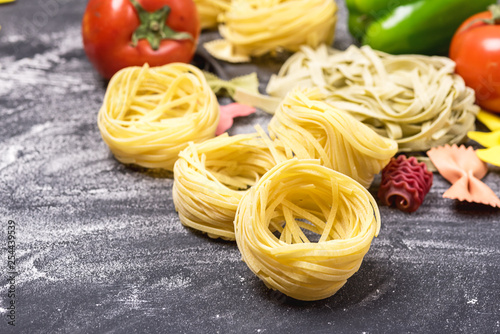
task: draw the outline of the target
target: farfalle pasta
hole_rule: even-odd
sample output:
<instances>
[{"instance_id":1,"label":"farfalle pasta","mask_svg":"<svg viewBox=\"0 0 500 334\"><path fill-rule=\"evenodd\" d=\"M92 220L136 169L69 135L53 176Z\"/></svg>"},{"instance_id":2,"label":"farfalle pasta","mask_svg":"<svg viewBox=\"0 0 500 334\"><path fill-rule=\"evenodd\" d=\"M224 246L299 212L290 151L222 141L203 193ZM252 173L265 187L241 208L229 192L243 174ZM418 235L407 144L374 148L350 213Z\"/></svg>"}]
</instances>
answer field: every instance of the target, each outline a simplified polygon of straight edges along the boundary
<instances>
[{"instance_id":1,"label":"farfalle pasta","mask_svg":"<svg viewBox=\"0 0 500 334\"><path fill-rule=\"evenodd\" d=\"M480 180L488 173L487 165L479 159L472 147L444 145L446 146L432 148L427 154L441 175L453 185L443 194L443 198L455 199L463 201L478 203L500 208L500 200L496 194L484 183Z\"/></svg>"},{"instance_id":2,"label":"farfalle pasta","mask_svg":"<svg viewBox=\"0 0 500 334\"><path fill-rule=\"evenodd\" d=\"M477 156L483 161L500 167L500 117L484 111L481 111L478 115L478 119L488 127L492 132L486 132L472 131L468 133L468 137L473 140L477 142L486 148L482 149L478 149L476 152Z\"/></svg>"},{"instance_id":3,"label":"farfalle pasta","mask_svg":"<svg viewBox=\"0 0 500 334\"><path fill-rule=\"evenodd\" d=\"M429 191L433 182L433 174L427 170L425 163L419 163L415 157L406 158L403 154L396 158L392 158L388 165L382 171L382 181L378 193L378 197L383 205L391 206L395 206L399 209L406 212L413 212L417 210L423 202L426 195Z\"/></svg>"},{"instance_id":4,"label":"farfalle pasta","mask_svg":"<svg viewBox=\"0 0 500 334\"><path fill-rule=\"evenodd\" d=\"M296 89L289 93L279 107L270 122L268 127L271 138L279 140L286 149L289 158L294 156L300 159L320 159L322 164L351 177L366 187L370 185L373 179L391 159L397 151L397 145L395 141L382 137L347 113L322 102L324 95L317 89Z\"/></svg>"},{"instance_id":5,"label":"farfalle pasta","mask_svg":"<svg viewBox=\"0 0 500 334\"><path fill-rule=\"evenodd\" d=\"M172 171L175 162L180 151L186 147L190 141L199 142L214 137L219 120L219 105L214 94L208 85L201 71L192 65L180 63L174 63L163 66L150 68L146 63L143 67L131 67L123 69L113 76L108 86L104 101L98 115L98 125L103 139L109 147L116 159L125 164L134 164L149 168L160 168Z\"/></svg>"},{"instance_id":6,"label":"farfalle pasta","mask_svg":"<svg viewBox=\"0 0 500 334\"><path fill-rule=\"evenodd\" d=\"M373 238L378 234L380 227L380 216L376 202L367 190L357 182L345 175L319 164L318 160L304 160L292 159L281 163L265 174L243 197L238 208L235 221L236 241L245 263L269 288L276 289L289 296L301 300L319 300L335 294L360 267L364 256L368 252Z\"/></svg>"}]
</instances>

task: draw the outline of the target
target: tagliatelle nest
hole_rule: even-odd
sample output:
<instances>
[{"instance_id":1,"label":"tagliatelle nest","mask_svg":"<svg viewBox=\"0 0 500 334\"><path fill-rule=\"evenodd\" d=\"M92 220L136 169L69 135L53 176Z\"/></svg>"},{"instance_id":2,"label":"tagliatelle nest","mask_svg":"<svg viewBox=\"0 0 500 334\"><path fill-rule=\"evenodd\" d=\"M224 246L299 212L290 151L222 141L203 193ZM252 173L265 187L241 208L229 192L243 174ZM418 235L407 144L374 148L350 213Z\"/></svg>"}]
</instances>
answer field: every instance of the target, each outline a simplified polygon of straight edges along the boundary
<instances>
[{"instance_id":1,"label":"tagliatelle nest","mask_svg":"<svg viewBox=\"0 0 500 334\"><path fill-rule=\"evenodd\" d=\"M291 151L298 159L320 159L322 164L351 177L366 187L369 187L375 175L379 173L390 160L397 151L397 145L395 141L383 137L347 113L322 102L324 96L318 88L301 90L297 88L286 95L270 122L268 127L271 138L279 140L287 151ZM291 157L290 153L286 154Z\"/></svg>"},{"instance_id":2,"label":"tagliatelle nest","mask_svg":"<svg viewBox=\"0 0 500 334\"><path fill-rule=\"evenodd\" d=\"M459 143L465 139L467 132L474 128L474 122L479 109L474 103L474 91L466 86L462 78L454 73L455 63L448 58L413 55L392 55L374 50L367 46L360 47L352 46L345 51L335 50L324 45L314 50L309 47L304 47L285 62L278 75L272 77L267 87L268 94L281 99L297 85L303 88L310 87L318 87L325 96L324 101L341 110L345 110L383 136L396 140L400 151L425 151L432 147L447 144Z\"/></svg>"},{"instance_id":3,"label":"tagliatelle nest","mask_svg":"<svg viewBox=\"0 0 500 334\"><path fill-rule=\"evenodd\" d=\"M335 28L337 7L334 0L232 0L229 10L219 16L220 24L219 31L224 39L205 43L205 48L216 58L231 62L241 62L250 61L250 57L263 55L281 50L298 51L301 45L316 47L323 43L329 44L333 42Z\"/></svg>"},{"instance_id":4,"label":"tagliatelle nest","mask_svg":"<svg viewBox=\"0 0 500 334\"><path fill-rule=\"evenodd\" d=\"M182 224L206 233L211 237L216 238L220 237L227 240L235 240L233 223L238 205L245 192L279 161L285 159L284 154L277 150L266 135L261 130L261 134L256 133L231 136L225 134L198 144L191 144L179 154L179 159L175 164L174 173L173 199Z\"/></svg>"},{"instance_id":5,"label":"tagliatelle nest","mask_svg":"<svg viewBox=\"0 0 500 334\"><path fill-rule=\"evenodd\" d=\"M321 165L317 161L292 159L279 164L263 176L243 197L239 206L235 221L236 241L245 263L267 286L299 300L319 300L330 296L337 292L360 267L364 256L369 250L373 237L377 235L380 228L380 217L376 202L367 190L358 183L347 176ZM312 242L313 238L319 238L318 242Z\"/></svg>"},{"instance_id":6,"label":"tagliatelle nest","mask_svg":"<svg viewBox=\"0 0 500 334\"><path fill-rule=\"evenodd\" d=\"M201 27L202 29L211 28L216 28L218 23L217 19L218 15L228 10L230 7L231 0L194 0L198 11Z\"/></svg>"},{"instance_id":7,"label":"tagliatelle nest","mask_svg":"<svg viewBox=\"0 0 500 334\"><path fill-rule=\"evenodd\" d=\"M175 162L180 151L186 147L190 141L199 142L214 137L219 118L219 107L216 97L208 85L201 71L192 65L180 63L173 63L164 66L150 68L147 64L142 67L131 67L123 69L113 76L108 86L104 101L98 115L98 124L102 137L116 158L122 163L133 164L149 168L160 168L172 171Z\"/></svg>"}]
</instances>

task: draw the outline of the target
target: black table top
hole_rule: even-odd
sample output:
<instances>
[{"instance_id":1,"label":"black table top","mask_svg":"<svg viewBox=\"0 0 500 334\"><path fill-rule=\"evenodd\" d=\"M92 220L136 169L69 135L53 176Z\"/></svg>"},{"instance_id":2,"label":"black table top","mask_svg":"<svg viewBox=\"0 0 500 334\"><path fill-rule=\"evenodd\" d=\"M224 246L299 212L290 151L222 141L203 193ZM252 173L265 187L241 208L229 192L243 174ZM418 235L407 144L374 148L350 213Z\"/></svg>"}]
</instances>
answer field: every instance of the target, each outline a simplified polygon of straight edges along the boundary
<instances>
[{"instance_id":1,"label":"black table top","mask_svg":"<svg viewBox=\"0 0 500 334\"><path fill-rule=\"evenodd\" d=\"M0 7L0 174L0 243L2 248L0 296L0 333L330 333L487 333L500 332L500 211L479 205L467 204L441 198L449 183L437 174L432 188L421 208L412 215L381 206L382 229L359 270L335 296L316 302L300 302L268 289L243 263L235 243L214 240L181 225L172 202L172 179L147 171L122 165L113 158L98 131L96 117L107 86L87 60L81 45L80 24L86 2L73 0L21 1ZM280 65L266 62L242 65L219 64L230 73L258 71L262 86ZM9 220L15 223L17 272L12 282L7 265ZM267 124L270 116L260 111L250 117L237 120L231 133L252 132L253 123ZM335 46L343 49L352 42L345 28L346 14L342 2ZM483 181L500 195L500 169L493 167ZM15 327L8 325L11 299L15 299ZM12 284L15 289L15 298L7 297ZM207 33L202 39L211 39L215 33ZM375 182L370 191L378 190Z\"/></svg>"}]
</instances>

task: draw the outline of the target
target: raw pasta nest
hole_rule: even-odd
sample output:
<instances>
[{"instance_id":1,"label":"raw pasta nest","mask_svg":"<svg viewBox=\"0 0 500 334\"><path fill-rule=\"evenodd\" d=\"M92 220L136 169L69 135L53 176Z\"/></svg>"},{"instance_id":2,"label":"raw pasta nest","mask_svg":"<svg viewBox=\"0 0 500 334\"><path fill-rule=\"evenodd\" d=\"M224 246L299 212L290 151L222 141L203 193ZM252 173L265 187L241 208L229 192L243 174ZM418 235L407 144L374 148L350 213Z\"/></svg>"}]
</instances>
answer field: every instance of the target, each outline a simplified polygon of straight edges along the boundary
<instances>
[{"instance_id":1,"label":"raw pasta nest","mask_svg":"<svg viewBox=\"0 0 500 334\"><path fill-rule=\"evenodd\" d=\"M432 147L450 143L458 143L464 140L468 131L474 128L474 121L479 109L474 103L474 91L465 86L463 79L454 73L455 62L447 58L411 55L392 55L373 50L367 46L359 47L351 46L345 51L336 50L323 45L315 50L305 47L288 59L282 67L278 75L271 78L267 87L268 95L282 98L297 85L304 87L319 87L325 95L325 102L340 109L348 112L383 136L396 140L400 151L425 151Z\"/></svg>"},{"instance_id":2,"label":"raw pasta nest","mask_svg":"<svg viewBox=\"0 0 500 334\"><path fill-rule=\"evenodd\" d=\"M194 0L197 8L200 20L201 28L203 29L210 28L216 28L218 23L217 19L218 15L229 9L231 0Z\"/></svg>"},{"instance_id":3,"label":"raw pasta nest","mask_svg":"<svg viewBox=\"0 0 500 334\"><path fill-rule=\"evenodd\" d=\"M375 175L379 173L394 155L397 151L397 145L395 141L382 137L347 113L331 106L321 101L325 96L316 88L311 89L296 89L289 93L280 105L270 122L268 127L271 138L279 140L286 149L292 151L295 156L300 159L320 159L322 164L351 177L366 187L369 187Z\"/></svg>"},{"instance_id":4,"label":"raw pasta nest","mask_svg":"<svg viewBox=\"0 0 500 334\"><path fill-rule=\"evenodd\" d=\"M284 159L283 153L277 152L270 140L263 134L248 134L232 136L223 135L198 144L191 144L179 154L179 159L175 164L174 173L173 199L182 224L206 233L211 237L215 238L220 237L227 240L235 240L233 223L238 205L240 200L249 187L254 185L262 175L276 165L276 161Z\"/></svg>"},{"instance_id":5,"label":"raw pasta nest","mask_svg":"<svg viewBox=\"0 0 500 334\"><path fill-rule=\"evenodd\" d=\"M216 97L208 85L201 71L192 65L180 63L174 63L164 66L150 68L147 64L142 67L129 67L118 72L110 81L103 104L98 115L98 125L104 140L119 161L126 164L134 164L150 168L161 168L172 171L175 162L180 151L186 147L190 141L199 142L214 137L219 118L219 107Z\"/></svg>"},{"instance_id":6,"label":"raw pasta nest","mask_svg":"<svg viewBox=\"0 0 500 334\"><path fill-rule=\"evenodd\" d=\"M300 300L319 300L330 296L337 292L359 268L365 255L369 250L373 237L378 235L380 227L380 217L376 202L367 190L351 178L321 165L317 161L292 159L281 163L265 174L254 187L244 195L239 205L235 221L236 242L246 264L268 287L279 290L287 295ZM319 242L310 242L311 238L319 236Z\"/></svg>"},{"instance_id":7,"label":"raw pasta nest","mask_svg":"<svg viewBox=\"0 0 500 334\"><path fill-rule=\"evenodd\" d=\"M333 41L335 28L337 7L334 0L232 0L229 10L219 16L220 23L219 31L224 39L206 43L205 48L216 58L232 62L241 62L250 61L250 57L278 51L283 49L291 51L298 51L301 44L316 47L322 43L331 44Z\"/></svg>"}]
</instances>

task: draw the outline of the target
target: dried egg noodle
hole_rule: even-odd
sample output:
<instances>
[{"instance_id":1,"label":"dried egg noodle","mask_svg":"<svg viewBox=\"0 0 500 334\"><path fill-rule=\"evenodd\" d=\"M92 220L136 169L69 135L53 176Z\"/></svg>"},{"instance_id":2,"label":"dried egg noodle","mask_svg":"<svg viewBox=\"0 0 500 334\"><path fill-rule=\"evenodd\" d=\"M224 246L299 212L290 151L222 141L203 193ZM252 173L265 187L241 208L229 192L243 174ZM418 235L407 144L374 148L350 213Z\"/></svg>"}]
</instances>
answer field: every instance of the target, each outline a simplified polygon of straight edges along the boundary
<instances>
[{"instance_id":1,"label":"dried egg noodle","mask_svg":"<svg viewBox=\"0 0 500 334\"><path fill-rule=\"evenodd\" d=\"M289 93L276 111L268 126L271 138L278 140L299 159L320 159L324 165L351 177L366 187L369 187L375 175L379 173L394 155L397 151L397 145L395 141L381 136L347 113L322 102L324 96L317 87L303 90L296 89Z\"/></svg>"},{"instance_id":2,"label":"dried egg noodle","mask_svg":"<svg viewBox=\"0 0 500 334\"><path fill-rule=\"evenodd\" d=\"M377 205L370 193L358 183L347 176L321 165L316 160L305 160L291 159L277 165L263 176L243 197L239 205L235 221L235 229L237 245L246 264L268 287L278 290L298 300L319 300L330 296L337 292L359 268L365 255L369 250L373 237L378 235L380 227L380 217ZM309 241L314 235L319 242Z\"/></svg>"},{"instance_id":3,"label":"dried egg noodle","mask_svg":"<svg viewBox=\"0 0 500 334\"><path fill-rule=\"evenodd\" d=\"M459 143L465 139L466 133L474 128L475 117L479 109L474 103L474 91L465 86L463 79L454 73L454 62L447 58L410 55L391 55L373 50L367 46L359 48L352 46L345 51L334 50L323 45L316 50L304 47L285 62L278 75L272 77L267 87L267 93L272 96L282 98L297 85L304 87L319 87L326 96L326 102L342 110L347 111L381 135L396 140L400 151L425 151L432 147L447 144Z\"/></svg>"},{"instance_id":4,"label":"dried egg noodle","mask_svg":"<svg viewBox=\"0 0 500 334\"><path fill-rule=\"evenodd\" d=\"M193 0L196 5L200 20L201 28L203 29L210 28L214 28L218 26L217 18L219 14L229 9L231 0Z\"/></svg>"},{"instance_id":5,"label":"dried egg noodle","mask_svg":"<svg viewBox=\"0 0 500 334\"><path fill-rule=\"evenodd\" d=\"M260 133L237 135L231 137L225 134L198 144L191 144L179 154L179 159L175 164L174 173L173 199L182 224L206 233L211 237L215 238L219 237L229 240L234 240L234 220L239 201L248 188L256 183L262 175L276 165L276 163L285 159L284 153L278 150L260 127Z\"/></svg>"},{"instance_id":6,"label":"dried egg noodle","mask_svg":"<svg viewBox=\"0 0 500 334\"><path fill-rule=\"evenodd\" d=\"M307 45L315 47L323 43L331 44L334 37L337 7L334 0L232 0L229 10L219 16L219 31L224 39L212 41L204 44L208 52L219 59L231 62L243 62L250 61L250 56L258 56L278 51L283 49L291 51L298 51L301 45Z\"/></svg>"},{"instance_id":7,"label":"dried egg noodle","mask_svg":"<svg viewBox=\"0 0 500 334\"><path fill-rule=\"evenodd\" d=\"M219 107L216 97L208 85L201 71L192 65L180 63L175 63L164 66L150 68L147 64L142 67L129 67L118 72L110 81L103 104L98 114L98 125L104 140L119 161L126 164L135 164L150 168L161 168L172 171L175 162L180 151L186 147L190 141L198 142L214 137L219 118Z\"/></svg>"}]
</instances>

